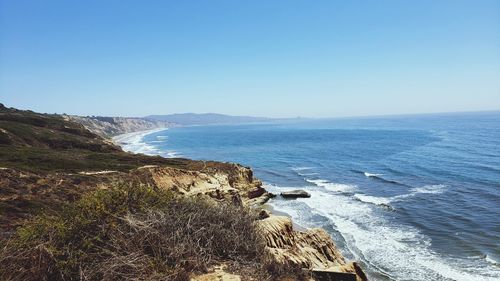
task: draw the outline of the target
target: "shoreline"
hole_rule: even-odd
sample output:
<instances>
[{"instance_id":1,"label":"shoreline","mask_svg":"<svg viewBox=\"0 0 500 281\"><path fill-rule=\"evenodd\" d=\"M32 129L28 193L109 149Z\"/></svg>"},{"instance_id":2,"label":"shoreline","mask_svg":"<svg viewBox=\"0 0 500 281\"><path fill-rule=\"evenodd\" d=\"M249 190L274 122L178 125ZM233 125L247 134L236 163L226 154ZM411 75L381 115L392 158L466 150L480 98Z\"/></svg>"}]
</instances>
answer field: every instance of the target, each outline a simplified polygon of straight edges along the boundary
<instances>
[{"instance_id":1,"label":"shoreline","mask_svg":"<svg viewBox=\"0 0 500 281\"><path fill-rule=\"evenodd\" d=\"M277 209L276 209L271 200L259 205L256 209L266 210L270 216L261 220L260 224L271 244L271 248L280 249L275 253L279 259L291 258L293 260L309 263L310 269L313 275L318 274L341 274L345 273L354 275L357 281L367 280L366 274L356 261L347 261L337 247L337 244L333 237L323 228L308 228L301 225L296 222L291 214ZM141 153L166 157L162 155L165 151L160 151L143 141L144 137L150 134L167 130L169 128L157 128L157 129L141 131L123 134L113 137L112 141L126 151L130 153ZM292 243L298 252L292 251L287 247L288 243ZM269 192L263 185L262 188Z\"/></svg>"},{"instance_id":2,"label":"shoreline","mask_svg":"<svg viewBox=\"0 0 500 281\"><path fill-rule=\"evenodd\" d=\"M170 128L158 128L147 130L126 133L117 135L112 137L111 140L114 144L120 146L124 151L137 154L139 153L149 155L159 155L157 149L143 142L143 138L148 135L151 134L167 130Z\"/></svg>"},{"instance_id":3,"label":"shoreline","mask_svg":"<svg viewBox=\"0 0 500 281\"><path fill-rule=\"evenodd\" d=\"M295 231L304 232L308 230L309 228L303 226L295 222L295 221L291 215L283 211L276 210L273 205L269 203L269 201L267 202L261 206L264 209L270 212L271 215L278 216L285 216L291 219L294 232Z\"/></svg>"},{"instance_id":4,"label":"shoreline","mask_svg":"<svg viewBox=\"0 0 500 281\"><path fill-rule=\"evenodd\" d=\"M111 139L113 143L121 147L125 151L131 153L141 153L151 155L159 155L165 157L160 154L154 152L159 152L158 150L147 144L142 141L145 136L158 132L164 131L170 128L157 128L153 129L120 134L112 137ZM297 231L303 232L308 230L308 228L299 224L294 221L292 216L288 213L281 211L277 210L270 202L267 202L260 207L268 211L275 216L285 216L292 219L293 229Z\"/></svg>"}]
</instances>

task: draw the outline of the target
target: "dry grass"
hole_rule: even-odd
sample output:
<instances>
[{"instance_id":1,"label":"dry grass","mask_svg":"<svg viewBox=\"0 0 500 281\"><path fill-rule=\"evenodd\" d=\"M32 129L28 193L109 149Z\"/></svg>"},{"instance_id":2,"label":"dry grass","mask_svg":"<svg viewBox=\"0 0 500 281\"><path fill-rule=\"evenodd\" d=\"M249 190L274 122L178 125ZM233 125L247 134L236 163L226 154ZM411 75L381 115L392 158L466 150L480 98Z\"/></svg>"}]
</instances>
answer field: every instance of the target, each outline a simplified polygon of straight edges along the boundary
<instances>
[{"instance_id":1,"label":"dry grass","mask_svg":"<svg viewBox=\"0 0 500 281\"><path fill-rule=\"evenodd\" d=\"M16 237L5 244L0 253L0 280L189 280L190 273L206 271L210 266L222 263L230 264L232 270L255 276L259 280L271 280L285 271L268 258L263 243L254 227L255 216L250 212L237 206L216 204L200 199L189 199L177 198L165 192L146 187L115 187L110 189L97 191L66 207L60 214L48 216L40 216L25 226L18 230Z\"/></svg>"}]
</instances>

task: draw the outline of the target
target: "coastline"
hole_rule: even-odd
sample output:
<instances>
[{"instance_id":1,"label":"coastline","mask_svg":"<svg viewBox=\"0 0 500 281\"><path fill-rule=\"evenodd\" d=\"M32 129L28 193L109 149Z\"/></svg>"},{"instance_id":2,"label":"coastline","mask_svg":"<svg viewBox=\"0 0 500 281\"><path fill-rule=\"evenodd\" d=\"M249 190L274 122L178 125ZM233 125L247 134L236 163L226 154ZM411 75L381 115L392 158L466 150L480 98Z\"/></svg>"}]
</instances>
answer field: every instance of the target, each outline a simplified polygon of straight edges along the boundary
<instances>
[{"instance_id":1,"label":"coastline","mask_svg":"<svg viewBox=\"0 0 500 281\"><path fill-rule=\"evenodd\" d=\"M410 248L404 253L394 246L405 245L406 241L397 239L408 237L407 235L420 234L412 229L409 229L400 236L398 230L399 224L389 225L387 220L384 220L385 216L379 215L378 211L383 214L386 207L382 204L386 201L375 200L381 198L387 198L389 200L397 198L399 201L394 200L396 207L398 202L403 202L405 203L411 199L419 200L424 198L435 197L442 193L449 192L449 190L438 182L436 184L426 185L412 185L399 194L384 197L376 194L371 195L355 187L349 190L353 193L348 196L336 196L340 205L355 208L356 211L365 211L376 210L371 213L370 218L374 218L377 225L375 230L370 233L369 229L355 229L351 232L351 230L347 224L342 225L341 234L334 233L333 237L337 237L338 243L346 249L345 239L342 233L353 233L357 237L362 237L362 240L355 241L377 241L377 245L387 245L379 242L382 236L376 233L382 233L387 237L393 239L388 243L388 247L378 246L370 246L358 251L365 253L372 249L378 248L385 255L373 256L370 260L376 261L382 263L395 262L396 267L390 269L397 274L407 274L409 277L412 274L418 274L421 270L425 270L436 276L449 276L458 280L465 280L476 277L475 272L467 273L454 266L456 261L443 258L436 253L427 250L431 244L426 244L416 245L416 247ZM305 171L299 170L298 175L303 177L307 177L306 181L315 186L321 193L314 194L315 201L309 201L311 208L328 210L329 200L323 200L316 204L317 199L323 199L320 195L324 195L327 191L336 192L341 192L347 190L350 186L338 184L333 180L329 182L322 177L314 178L312 171L308 175ZM281 200L278 198L267 203L262 207L267 209L272 215L279 216L283 216L295 218L292 222L296 225L295 220L303 224L311 227L315 226L308 217L302 217L298 216L294 209L287 208L284 213L280 207ZM382 173L378 169L358 169L354 171L356 177L360 177L360 181L365 180L372 185L391 185L395 183L387 182L387 179L391 180L390 175L381 179ZM414 253L428 259L428 262L424 264L415 263L414 266L407 266L396 262L389 253L400 253L405 257L410 255L409 253ZM495 265L499 264L494 260L492 255L485 254L484 256L472 257L470 262L462 264L475 264L479 265L477 271L482 270L482 265L486 269L490 268L489 264L483 265L485 259L487 263ZM369 267L369 265L364 264L371 275L378 277L379 272ZM361 216L362 212L348 214L351 218L356 216L365 219ZM351 254L349 251L345 251L346 255L353 259L357 257L355 254ZM387 274L380 277L383 281L388 279ZM302 169L307 167L294 167L291 169ZM301 225L298 227L293 229L302 231ZM273 191L272 187L267 188L264 184L264 188ZM486 275L484 280L488 280L489 275ZM218 157L215 155L209 160ZM428 240L422 240L425 244ZM286 184L280 187L287 187ZM226 157L230 161L232 158ZM162 148L168 149L167 146ZM153 140L150 136L149 140ZM386 182L379 183L384 180Z\"/></svg>"},{"instance_id":2,"label":"coastline","mask_svg":"<svg viewBox=\"0 0 500 281\"><path fill-rule=\"evenodd\" d=\"M153 147L143 142L143 138L148 135L151 134L167 130L170 128L162 127L163 128L158 128L147 130L133 132L121 134L112 137L111 140L114 144L120 146L124 151L132 153L139 153L152 156L156 155L160 155L159 151Z\"/></svg>"},{"instance_id":3,"label":"coastline","mask_svg":"<svg viewBox=\"0 0 500 281\"><path fill-rule=\"evenodd\" d=\"M262 208L268 211L269 211L270 214L276 216L284 216L290 218L292 222L293 230L296 231L304 232L308 230L309 228L306 227L299 224L294 221L292 216L289 214L283 211L276 210L273 206L273 205L269 203L269 201L262 205Z\"/></svg>"},{"instance_id":4,"label":"coastline","mask_svg":"<svg viewBox=\"0 0 500 281\"><path fill-rule=\"evenodd\" d=\"M366 273L357 261L346 259L340 251L334 238L323 228L307 228L297 223L291 214L276 209L269 200L273 198L259 180L254 178L250 167L241 174L242 170L238 172L239 177L245 179L245 184L252 183L250 188L243 196L259 190L269 197L254 209L265 211L256 225L261 232L269 253L278 261L284 264L291 263L309 271L314 280L337 280L338 275L349 276L349 280L364 281L368 280ZM143 138L150 134L166 130L162 128L135 132L115 136L112 141L128 152L163 156L163 152L144 142ZM256 187L253 182L257 182Z\"/></svg>"},{"instance_id":5,"label":"coastline","mask_svg":"<svg viewBox=\"0 0 500 281\"><path fill-rule=\"evenodd\" d=\"M134 132L126 133L114 136L112 139L113 143L121 147L125 151L131 153L140 153L148 155L158 155L163 156L158 150L142 141L143 139L147 135L167 130L170 128L155 128L157 129L146 130ZM290 218L292 221L293 228L295 231L299 231L303 232L308 230L308 228L299 224L294 221L289 213L275 209L273 205L269 202L267 202L260 207L266 210L271 214L275 216L284 216Z\"/></svg>"},{"instance_id":6,"label":"coastline","mask_svg":"<svg viewBox=\"0 0 500 281\"><path fill-rule=\"evenodd\" d=\"M158 150L143 142L143 138L148 135L158 132L164 131L170 128L157 128L155 129L139 131L121 134L112 137L112 142L117 145L121 147L125 151L131 153L141 153L149 155L162 155L158 154L154 154ZM292 221L294 231L299 231L303 232L308 230L308 228L299 224L295 222L290 214L279 210L275 209L273 205L268 202L261 205L262 209L268 211L271 215L278 216L284 216L290 218Z\"/></svg>"}]
</instances>

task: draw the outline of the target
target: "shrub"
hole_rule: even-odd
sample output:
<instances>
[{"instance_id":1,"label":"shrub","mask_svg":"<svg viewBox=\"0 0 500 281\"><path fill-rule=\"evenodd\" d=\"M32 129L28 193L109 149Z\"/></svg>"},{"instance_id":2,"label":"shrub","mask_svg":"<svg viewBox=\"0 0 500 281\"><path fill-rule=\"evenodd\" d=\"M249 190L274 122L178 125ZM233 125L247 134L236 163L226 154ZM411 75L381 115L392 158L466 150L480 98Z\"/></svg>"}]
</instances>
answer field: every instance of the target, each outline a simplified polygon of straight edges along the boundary
<instances>
[{"instance_id":1,"label":"shrub","mask_svg":"<svg viewBox=\"0 0 500 281\"><path fill-rule=\"evenodd\" d=\"M0 255L0 280L7 280L154 280L189 280L189 272L202 272L211 266L222 262L231 264L231 268L255 268L254 273L266 279L271 278L262 272L269 266L263 243L259 238L254 226L254 216L248 210L235 206L215 203L201 199L178 198L166 192L148 187L113 187L109 189L96 191L65 207L56 215L41 215L17 231L17 235L3 246Z\"/></svg>"}]
</instances>

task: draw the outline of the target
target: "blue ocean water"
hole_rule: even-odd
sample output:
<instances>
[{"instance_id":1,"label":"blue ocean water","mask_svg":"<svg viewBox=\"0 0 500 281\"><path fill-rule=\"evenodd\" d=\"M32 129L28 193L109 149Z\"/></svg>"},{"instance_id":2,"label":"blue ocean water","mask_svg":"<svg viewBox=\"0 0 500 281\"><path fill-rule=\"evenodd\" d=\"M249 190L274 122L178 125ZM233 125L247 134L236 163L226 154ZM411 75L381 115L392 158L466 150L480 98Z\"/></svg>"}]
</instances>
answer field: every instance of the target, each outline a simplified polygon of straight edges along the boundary
<instances>
[{"instance_id":1,"label":"blue ocean water","mask_svg":"<svg viewBox=\"0 0 500 281\"><path fill-rule=\"evenodd\" d=\"M360 261L367 270L372 280L500 280L500 112L404 116L394 117L298 120L259 124L208 126L176 128L150 134L141 141L161 155L235 162L252 167L256 176L265 182L266 188L275 193L290 189L301 188L312 194L311 199L285 200L278 197L269 203L276 209L288 213L300 224L307 227L323 227L331 234L346 257Z\"/></svg>"}]
</instances>

